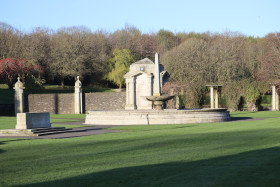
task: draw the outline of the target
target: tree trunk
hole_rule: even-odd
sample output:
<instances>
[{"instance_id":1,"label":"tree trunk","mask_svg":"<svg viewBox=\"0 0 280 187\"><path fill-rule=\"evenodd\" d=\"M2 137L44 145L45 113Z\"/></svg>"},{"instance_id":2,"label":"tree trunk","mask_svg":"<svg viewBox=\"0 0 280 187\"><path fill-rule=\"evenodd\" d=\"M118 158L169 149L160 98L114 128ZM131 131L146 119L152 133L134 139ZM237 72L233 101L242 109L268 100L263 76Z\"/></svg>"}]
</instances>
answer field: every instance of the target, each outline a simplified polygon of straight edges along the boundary
<instances>
[{"instance_id":1,"label":"tree trunk","mask_svg":"<svg viewBox=\"0 0 280 187\"><path fill-rule=\"evenodd\" d=\"M61 83L61 88L64 88L64 78L62 78Z\"/></svg>"},{"instance_id":2,"label":"tree trunk","mask_svg":"<svg viewBox=\"0 0 280 187\"><path fill-rule=\"evenodd\" d=\"M13 90L13 84L9 82L8 85L9 90Z\"/></svg>"},{"instance_id":3,"label":"tree trunk","mask_svg":"<svg viewBox=\"0 0 280 187\"><path fill-rule=\"evenodd\" d=\"M8 86L9 90L13 90L13 83L12 78L8 78Z\"/></svg>"}]
</instances>

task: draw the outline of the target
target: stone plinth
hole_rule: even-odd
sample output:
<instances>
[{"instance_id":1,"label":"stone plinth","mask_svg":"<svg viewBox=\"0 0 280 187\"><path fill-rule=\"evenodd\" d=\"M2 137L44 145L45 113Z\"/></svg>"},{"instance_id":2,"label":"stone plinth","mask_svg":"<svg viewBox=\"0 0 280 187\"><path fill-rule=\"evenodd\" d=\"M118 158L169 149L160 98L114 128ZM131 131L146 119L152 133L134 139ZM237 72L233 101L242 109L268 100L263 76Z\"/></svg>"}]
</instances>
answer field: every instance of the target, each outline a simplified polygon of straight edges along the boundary
<instances>
[{"instance_id":1,"label":"stone plinth","mask_svg":"<svg viewBox=\"0 0 280 187\"><path fill-rule=\"evenodd\" d=\"M50 114L46 112L47 113L17 113L17 120L16 129L27 129L42 128L46 128L51 127L50 118Z\"/></svg>"},{"instance_id":2,"label":"stone plinth","mask_svg":"<svg viewBox=\"0 0 280 187\"><path fill-rule=\"evenodd\" d=\"M168 110L157 111L155 110L137 110L127 111L129 110L121 111L89 111L86 117L85 124L96 125L148 125L171 124L178 124L199 123L222 122L230 120L229 112L225 109L204 109L182 110L170 109Z\"/></svg>"}]
</instances>

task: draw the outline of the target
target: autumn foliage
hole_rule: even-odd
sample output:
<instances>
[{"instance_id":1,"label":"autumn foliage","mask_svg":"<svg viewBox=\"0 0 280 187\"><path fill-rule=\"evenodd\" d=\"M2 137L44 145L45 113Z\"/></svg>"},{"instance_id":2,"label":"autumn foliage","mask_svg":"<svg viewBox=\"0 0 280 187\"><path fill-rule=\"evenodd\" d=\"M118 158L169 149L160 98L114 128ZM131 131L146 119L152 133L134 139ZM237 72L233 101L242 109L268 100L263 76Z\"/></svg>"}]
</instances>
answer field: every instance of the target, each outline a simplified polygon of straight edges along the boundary
<instances>
[{"instance_id":1,"label":"autumn foliage","mask_svg":"<svg viewBox=\"0 0 280 187\"><path fill-rule=\"evenodd\" d=\"M14 80L18 77L20 77L23 81L24 82L26 78L32 75L42 75L44 72L42 66L38 65L34 65L22 59L17 59L8 58L0 60L0 75L1 79L3 79L7 81L10 89L12 88Z\"/></svg>"}]
</instances>

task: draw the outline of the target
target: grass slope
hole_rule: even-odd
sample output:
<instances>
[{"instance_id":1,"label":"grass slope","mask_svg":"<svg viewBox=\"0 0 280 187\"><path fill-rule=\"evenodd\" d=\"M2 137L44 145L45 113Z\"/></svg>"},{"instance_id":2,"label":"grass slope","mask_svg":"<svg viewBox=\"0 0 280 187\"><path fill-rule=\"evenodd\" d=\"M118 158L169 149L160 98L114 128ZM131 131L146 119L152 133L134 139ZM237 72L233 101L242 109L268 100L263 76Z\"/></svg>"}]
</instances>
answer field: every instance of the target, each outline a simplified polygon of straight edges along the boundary
<instances>
[{"instance_id":1,"label":"grass slope","mask_svg":"<svg viewBox=\"0 0 280 187\"><path fill-rule=\"evenodd\" d=\"M280 160L280 112L265 113L261 112L255 113L242 113L232 113L236 120L246 117L251 118L260 118L259 116L271 117L263 120L247 121L236 121L223 123L201 124L145 126L131 126L119 127L116 129L125 129L130 131L119 133L105 134L67 139L0 139L0 186L7 186L136 186L279 186Z\"/></svg>"}]
</instances>

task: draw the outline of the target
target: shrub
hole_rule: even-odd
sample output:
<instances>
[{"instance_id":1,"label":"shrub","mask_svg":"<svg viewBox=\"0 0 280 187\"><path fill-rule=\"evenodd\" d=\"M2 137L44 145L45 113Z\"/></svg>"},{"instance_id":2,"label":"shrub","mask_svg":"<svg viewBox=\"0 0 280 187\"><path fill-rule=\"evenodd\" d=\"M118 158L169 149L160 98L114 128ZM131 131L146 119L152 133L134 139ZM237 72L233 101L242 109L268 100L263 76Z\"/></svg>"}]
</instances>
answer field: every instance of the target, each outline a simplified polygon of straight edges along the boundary
<instances>
[{"instance_id":1,"label":"shrub","mask_svg":"<svg viewBox=\"0 0 280 187\"><path fill-rule=\"evenodd\" d=\"M43 80L45 79L37 78L32 75L33 76L31 76L26 80L25 84L25 88L28 90L34 91L45 88L43 86L43 84L47 81Z\"/></svg>"}]
</instances>

